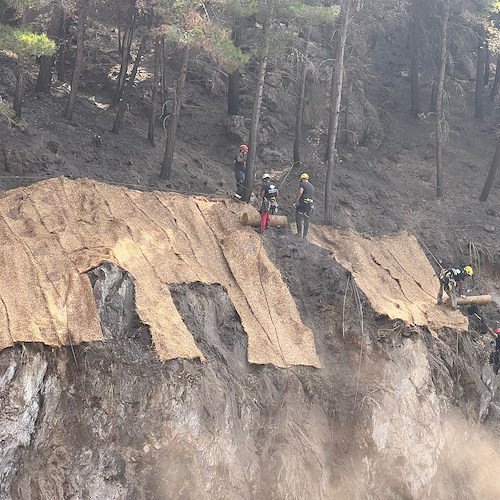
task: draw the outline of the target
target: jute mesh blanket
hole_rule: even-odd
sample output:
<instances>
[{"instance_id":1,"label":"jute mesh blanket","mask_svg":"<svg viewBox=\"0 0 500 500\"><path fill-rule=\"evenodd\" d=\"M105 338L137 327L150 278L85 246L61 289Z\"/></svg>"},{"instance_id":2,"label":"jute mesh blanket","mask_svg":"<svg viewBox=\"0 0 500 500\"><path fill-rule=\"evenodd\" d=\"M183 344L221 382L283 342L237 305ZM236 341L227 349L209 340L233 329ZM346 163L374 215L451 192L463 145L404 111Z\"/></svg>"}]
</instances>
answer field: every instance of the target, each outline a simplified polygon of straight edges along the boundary
<instances>
[{"instance_id":1,"label":"jute mesh blanket","mask_svg":"<svg viewBox=\"0 0 500 500\"><path fill-rule=\"evenodd\" d=\"M114 263L130 273L135 280L136 308L140 319L149 326L157 353L162 360L178 358L204 358L174 305L168 286L198 282L220 285L227 291L248 336L248 361L260 364L270 363L282 367L293 365L320 365L315 349L313 332L302 323L294 301L279 272L269 259L262 245L260 236L240 223L241 212L250 208L236 202L156 192L139 192L86 179L75 181L59 178L6 192L0 200L0 256L2 267L0 278L0 350L18 342L37 342L57 346L103 340L102 332L90 282L86 272L105 261Z\"/></svg>"},{"instance_id":2,"label":"jute mesh blanket","mask_svg":"<svg viewBox=\"0 0 500 500\"><path fill-rule=\"evenodd\" d=\"M356 283L366 296L375 311L392 319L400 319L410 325L426 326L433 332L445 327L460 331L468 331L468 319L459 312L448 307L437 305L437 296L439 288L439 282L435 272L415 237L404 232L378 238L365 236L352 231L341 231L322 226L314 226L311 230L311 241L331 252L334 258L344 267L351 272Z\"/></svg>"}]
</instances>

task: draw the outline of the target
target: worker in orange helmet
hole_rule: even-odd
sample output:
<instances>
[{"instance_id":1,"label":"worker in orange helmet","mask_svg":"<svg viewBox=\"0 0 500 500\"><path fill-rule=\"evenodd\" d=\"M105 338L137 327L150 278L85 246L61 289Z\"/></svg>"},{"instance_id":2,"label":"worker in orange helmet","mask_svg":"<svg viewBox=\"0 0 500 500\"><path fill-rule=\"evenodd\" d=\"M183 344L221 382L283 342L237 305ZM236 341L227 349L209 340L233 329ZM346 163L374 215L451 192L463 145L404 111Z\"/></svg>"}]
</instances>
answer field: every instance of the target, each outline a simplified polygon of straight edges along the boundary
<instances>
[{"instance_id":1,"label":"worker in orange helmet","mask_svg":"<svg viewBox=\"0 0 500 500\"><path fill-rule=\"evenodd\" d=\"M241 200L244 194L245 177L247 157L249 149L246 144L243 144L239 147L239 151L234 160L234 171L237 188L236 192L234 196L236 199Z\"/></svg>"}]
</instances>

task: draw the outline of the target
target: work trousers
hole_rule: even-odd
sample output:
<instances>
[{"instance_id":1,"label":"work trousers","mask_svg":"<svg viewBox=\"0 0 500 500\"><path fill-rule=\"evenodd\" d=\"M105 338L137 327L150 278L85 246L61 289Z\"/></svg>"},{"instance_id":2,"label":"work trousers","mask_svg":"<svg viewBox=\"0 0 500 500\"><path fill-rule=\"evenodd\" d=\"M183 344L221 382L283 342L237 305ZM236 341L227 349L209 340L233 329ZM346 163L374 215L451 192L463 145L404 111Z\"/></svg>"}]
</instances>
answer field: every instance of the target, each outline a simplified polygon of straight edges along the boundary
<instances>
[{"instance_id":1,"label":"work trousers","mask_svg":"<svg viewBox=\"0 0 500 500\"><path fill-rule=\"evenodd\" d=\"M309 218L311 211L312 203L308 202L309 203L300 202L296 208L296 223L298 235L304 238L308 238L307 237L309 226Z\"/></svg>"},{"instance_id":2,"label":"work trousers","mask_svg":"<svg viewBox=\"0 0 500 500\"><path fill-rule=\"evenodd\" d=\"M261 213L261 223L260 225L261 233L264 233L265 229L266 229L269 227L270 223L270 216L269 212L262 210Z\"/></svg>"}]
</instances>

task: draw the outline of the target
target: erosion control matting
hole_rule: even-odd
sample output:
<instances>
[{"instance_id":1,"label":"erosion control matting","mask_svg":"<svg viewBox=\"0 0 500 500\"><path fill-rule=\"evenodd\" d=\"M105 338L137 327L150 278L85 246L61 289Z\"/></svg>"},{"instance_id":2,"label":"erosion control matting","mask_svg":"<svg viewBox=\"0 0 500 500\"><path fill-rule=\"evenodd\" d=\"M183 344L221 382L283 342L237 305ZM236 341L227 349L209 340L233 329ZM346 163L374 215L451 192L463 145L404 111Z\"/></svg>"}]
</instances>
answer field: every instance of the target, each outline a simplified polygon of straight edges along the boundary
<instances>
[{"instance_id":1,"label":"erosion control matting","mask_svg":"<svg viewBox=\"0 0 500 500\"><path fill-rule=\"evenodd\" d=\"M149 326L155 347L161 360L180 358L204 358L174 305L168 286L198 282L220 285L228 292L248 337L248 360L260 364L271 363L278 366L303 365L319 366L312 331L302 323L294 301L279 272L267 256L259 235L252 229L241 225L240 218L247 205L228 200L218 200L160 192L139 192L86 179L75 181L59 178L6 192L0 200L0 235L2 272L0 276L0 350L18 342L40 342L53 346L103 340L97 309L87 272L105 261L115 263L134 277L137 314Z\"/></svg>"},{"instance_id":2,"label":"erosion control matting","mask_svg":"<svg viewBox=\"0 0 500 500\"><path fill-rule=\"evenodd\" d=\"M439 281L434 270L415 237L405 232L379 237L368 237L352 231L342 231L323 226L314 226L310 231L310 238L312 242L330 251L335 260L352 273L355 282L365 295L376 312L387 316L391 319L401 319L409 325L426 326L433 332L445 327L460 331L468 331L468 319L458 311L443 305L437 305L437 296L439 288Z\"/></svg>"}]
</instances>

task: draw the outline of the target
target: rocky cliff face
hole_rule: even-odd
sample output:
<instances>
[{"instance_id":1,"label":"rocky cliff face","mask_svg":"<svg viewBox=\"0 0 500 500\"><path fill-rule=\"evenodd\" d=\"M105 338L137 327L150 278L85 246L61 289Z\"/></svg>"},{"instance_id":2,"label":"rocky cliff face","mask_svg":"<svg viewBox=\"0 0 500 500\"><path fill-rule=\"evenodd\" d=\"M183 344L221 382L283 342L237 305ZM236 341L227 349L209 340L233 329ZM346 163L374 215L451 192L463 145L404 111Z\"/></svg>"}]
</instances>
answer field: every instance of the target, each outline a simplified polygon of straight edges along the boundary
<instances>
[{"instance_id":1,"label":"rocky cliff face","mask_svg":"<svg viewBox=\"0 0 500 500\"><path fill-rule=\"evenodd\" d=\"M91 278L105 334L105 341L52 350L42 345L22 344L0 352L0 499L8 499L239 498L451 498L494 498L494 484L484 488L488 473L480 481L464 480L478 477L473 471L495 473L495 460L477 463L485 442L465 420L483 417L497 385L491 373L477 360L472 339L449 332L440 340L423 331L412 330L375 316L364 304L362 325L359 305L348 298L343 305L346 274L324 252L287 234L274 234L268 249L281 268L306 324L313 328L323 368L297 367L288 369L251 365L247 362L246 337L231 301L221 286L197 284L172 286L171 291L176 305L207 362L175 360L161 363L151 344L149 333L131 310L134 299L133 280L127 273L109 264L93 271ZM456 454L458 437L461 450L470 449L466 471L462 463L449 459Z\"/></svg>"}]
</instances>

